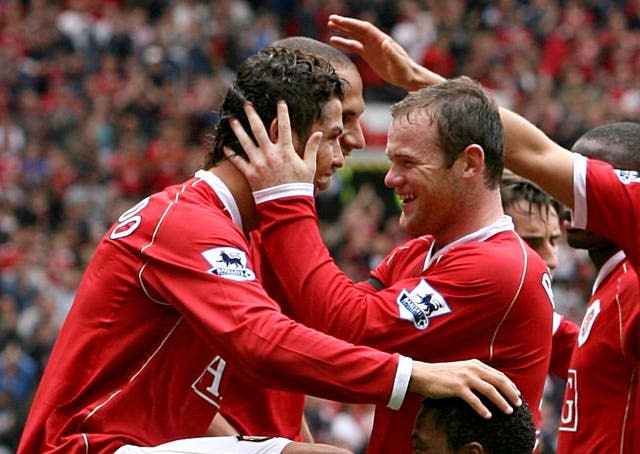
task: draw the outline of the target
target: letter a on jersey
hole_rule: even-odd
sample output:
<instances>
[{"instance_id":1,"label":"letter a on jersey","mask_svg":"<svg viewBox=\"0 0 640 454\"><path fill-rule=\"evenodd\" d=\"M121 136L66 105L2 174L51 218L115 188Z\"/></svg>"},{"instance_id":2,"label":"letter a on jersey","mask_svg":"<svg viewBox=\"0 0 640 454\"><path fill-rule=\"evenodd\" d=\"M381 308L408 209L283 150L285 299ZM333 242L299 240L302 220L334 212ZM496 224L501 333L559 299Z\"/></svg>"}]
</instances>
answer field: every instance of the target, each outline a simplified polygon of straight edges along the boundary
<instances>
[{"instance_id":1,"label":"letter a on jersey","mask_svg":"<svg viewBox=\"0 0 640 454\"><path fill-rule=\"evenodd\" d=\"M452 312L442 295L437 292L426 280L422 279L418 285L412 290L403 289L397 297L397 301L400 317L413 322L414 326L418 329L423 330L429 326L429 318L446 314Z\"/></svg>"}]
</instances>

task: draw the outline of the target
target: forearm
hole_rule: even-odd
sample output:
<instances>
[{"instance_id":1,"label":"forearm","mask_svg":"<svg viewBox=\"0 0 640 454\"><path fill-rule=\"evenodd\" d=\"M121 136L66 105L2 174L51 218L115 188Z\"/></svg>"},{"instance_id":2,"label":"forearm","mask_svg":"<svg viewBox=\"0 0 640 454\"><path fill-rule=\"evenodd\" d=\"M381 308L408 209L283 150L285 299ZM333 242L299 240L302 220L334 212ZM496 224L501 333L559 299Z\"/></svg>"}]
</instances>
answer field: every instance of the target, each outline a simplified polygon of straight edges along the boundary
<instances>
[{"instance_id":1,"label":"forearm","mask_svg":"<svg viewBox=\"0 0 640 454\"><path fill-rule=\"evenodd\" d=\"M281 276L280 283L287 296L291 312L295 319L311 327L351 342L359 343L366 326L366 298L371 294L358 288L336 265L322 241L313 209L313 198L300 197L295 199L276 200L258 204L261 221L261 233L262 247L273 268Z\"/></svg>"}]
</instances>

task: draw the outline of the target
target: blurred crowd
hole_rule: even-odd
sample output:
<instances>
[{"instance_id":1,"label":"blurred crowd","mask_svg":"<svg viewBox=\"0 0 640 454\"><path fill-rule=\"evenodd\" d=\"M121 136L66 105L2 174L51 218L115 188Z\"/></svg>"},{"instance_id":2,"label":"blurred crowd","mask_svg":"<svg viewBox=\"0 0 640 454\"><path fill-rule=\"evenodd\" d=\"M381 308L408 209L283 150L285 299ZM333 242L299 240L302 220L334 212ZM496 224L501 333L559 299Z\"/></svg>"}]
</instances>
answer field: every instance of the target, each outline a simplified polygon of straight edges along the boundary
<instances>
[{"instance_id":1,"label":"blurred crowd","mask_svg":"<svg viewBox=\"0 0 640 454\"><path fill-rule=\"evenodd\" d=\"M29 403L55 337L72 301L77 284L98 240L116 217L147 194L189 177L201 166L218 107L240 61L281 36L304 35L326 40L328 14L337 13L369 20L391 34L418 61L449 77L466 73L493 90L500 103L524 115L565 147L586 130L608 121L640 120L640 0L523 0L479 1L441 0L210 0L0 0L0 453L13 453ZM357 179L358 169L346 168L317 203L326 240L341 266L353 279L365 279L370 268L406 236L397 228L397 207L385 200L381 174ZM319 441L337 442L359 452L366 444L371 416L366 407L342 405L310 399L307 415ZM559 310L579 323L594 274L586 257L564 246L556 281ZM356 60L363 75L366 101L391 102L404 94L380 80L364 63ZM552 453L555 412L551 412L545 424L549 449ZM560 392L551 384L550 397Z\"/></svg>"}]
</instances>

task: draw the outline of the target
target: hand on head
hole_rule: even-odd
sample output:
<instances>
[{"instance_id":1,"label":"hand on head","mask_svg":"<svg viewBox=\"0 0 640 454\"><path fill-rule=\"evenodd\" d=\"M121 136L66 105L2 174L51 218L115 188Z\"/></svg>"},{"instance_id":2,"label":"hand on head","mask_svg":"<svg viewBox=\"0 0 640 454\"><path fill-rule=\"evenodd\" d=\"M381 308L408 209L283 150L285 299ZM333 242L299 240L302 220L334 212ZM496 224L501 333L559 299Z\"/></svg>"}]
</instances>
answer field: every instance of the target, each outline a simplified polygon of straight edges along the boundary
<instances>
[{"instance_id":1,"label":"hand on head","mask_svg":"<svg viewBox=\"0 0 640 454\"><path fill-rule=\"evenodd\" d=\"M491 413L474 392L477 392L489 398L499 409L508 414L514 412L509 402L517 406L521 405L520 393L514 383L503 373L477 360L468 360L446 363L426 363L414 361L414 371L409 386L410 391L419 393L427 397L437 398L456 397L463 398L477 413L486 418L491 418Z\"/></svg>"},{"instance_id":2,"label":"hand on head","mask_svg":"<svg viewBox=\"0 0 640 454\"><path fill-rule=\"evenodd\" d=\"M328 26L336 32L347 36L332 36L329 42L345 51L357 54L384 80L390 84L410 90L414 90L425 85L417 83L424 76L425 70L412 59L401 45L397 43L394 39L369 22L333 14L329 18Z\"/></svg>"},{"instance_id":3,"label":"hand on head","mask_svg":"<svg viewBox=\"0 0 640 454\"><path fill-rule=\"evenodd\" d=\"M235 166L246 178L254 191L283 184L300 182L313 183L316 165L316 155L322 136L322 132L316 132L311 135L305 146L303 158L299 156L294 148L287 106L285 102L279 102L277 107L278 111L277 122L277 138L275 144L271 139L262 121L251 104L247 103L244 107L251 129L257 142L253 142L238 120L232 119L230 124L249 160L238 159L231 148L225 147L225 154Z\"/></svg>"}]
</instances>

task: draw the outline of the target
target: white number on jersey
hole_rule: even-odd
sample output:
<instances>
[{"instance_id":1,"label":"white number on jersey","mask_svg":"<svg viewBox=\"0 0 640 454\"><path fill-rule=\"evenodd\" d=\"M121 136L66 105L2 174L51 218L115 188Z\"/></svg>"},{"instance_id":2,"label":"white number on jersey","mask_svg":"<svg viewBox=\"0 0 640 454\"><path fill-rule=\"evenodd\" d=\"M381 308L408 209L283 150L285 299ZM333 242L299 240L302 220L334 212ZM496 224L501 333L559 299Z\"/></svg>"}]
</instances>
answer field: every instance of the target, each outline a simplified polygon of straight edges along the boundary
<instances>
[{"instance_id":1,"label":"white number on jersey","mask_svg":"<svg viewBox=\"0 0 640 454\"><path fill-rule=\"evenodd\" d=\"M110 239L119 239L127 236L133 233L139 226L143 218L137 214L149 204L149 198L147 197L121 215L118 219L116 226L113 229L110 235Z\"/></svg>"}]
</instances>

